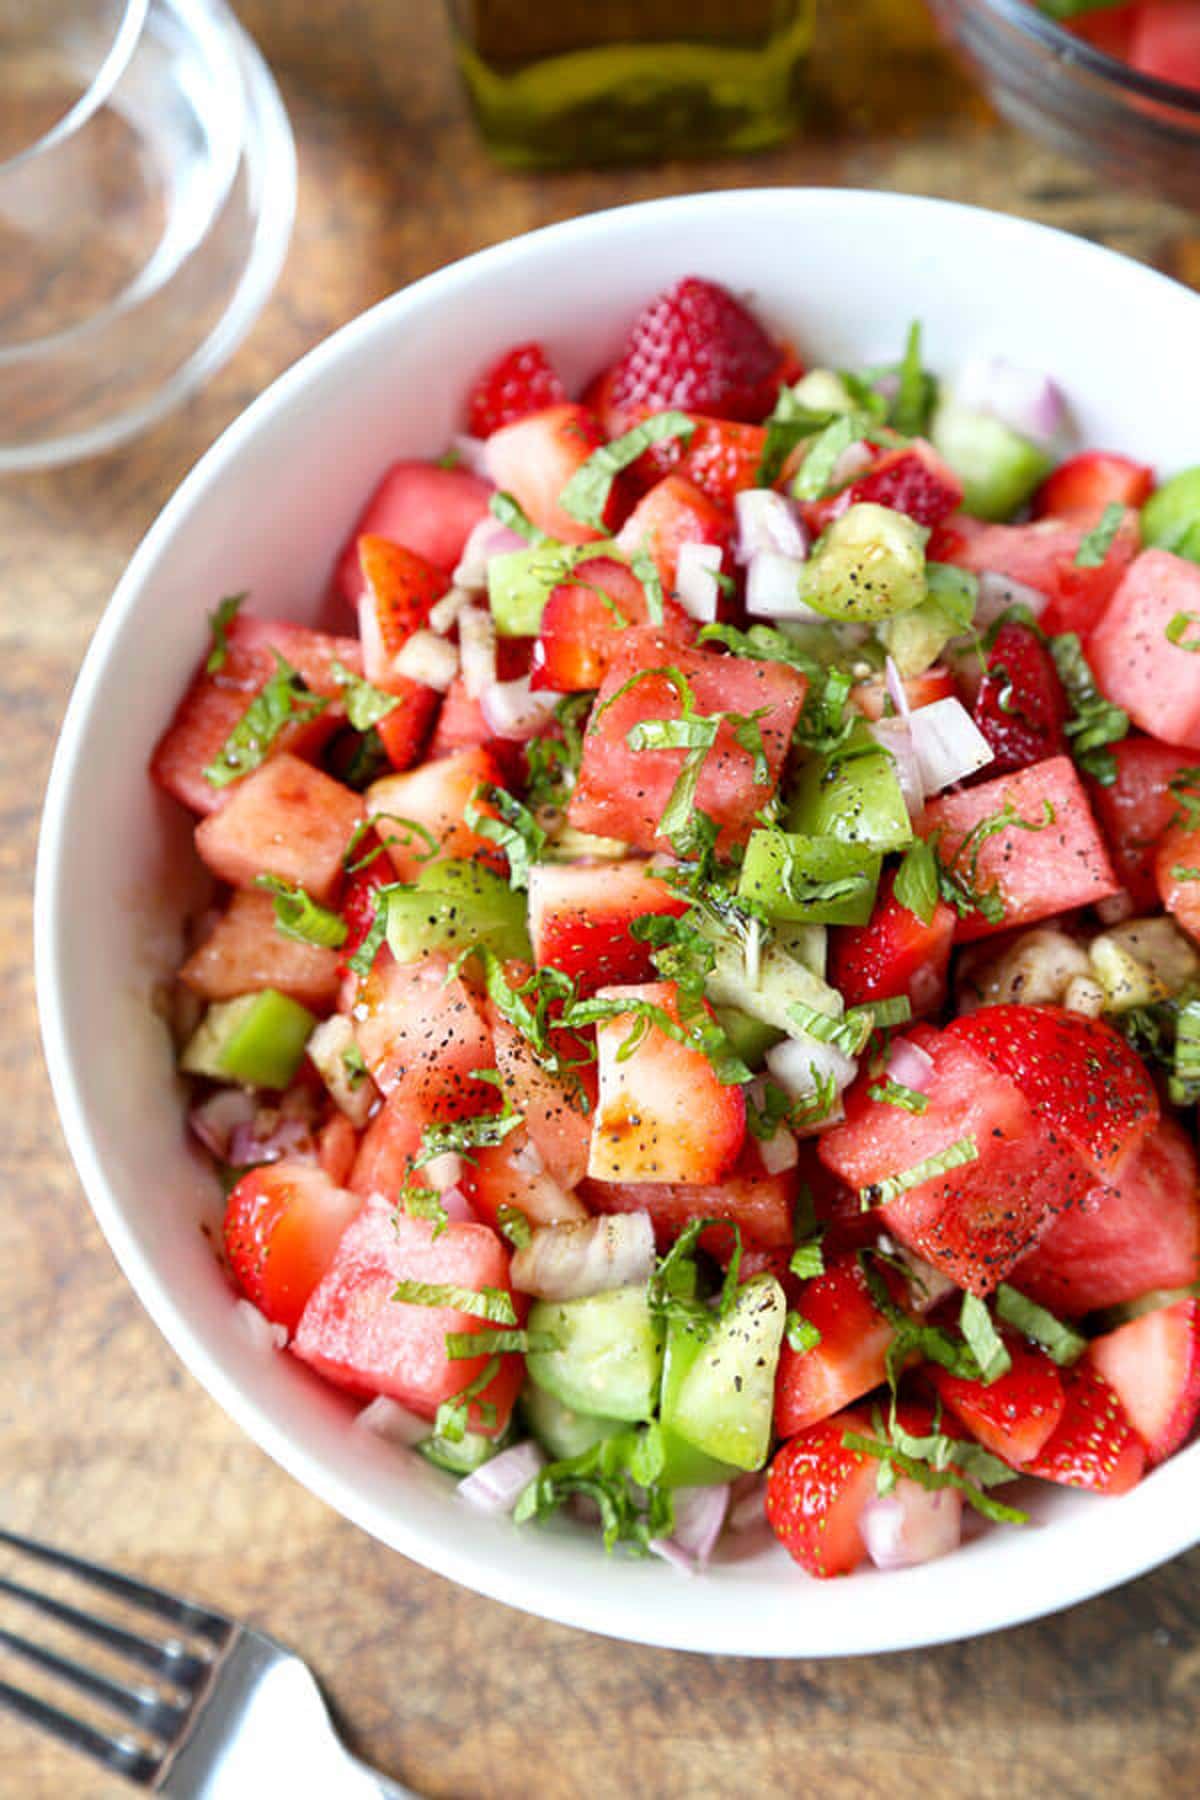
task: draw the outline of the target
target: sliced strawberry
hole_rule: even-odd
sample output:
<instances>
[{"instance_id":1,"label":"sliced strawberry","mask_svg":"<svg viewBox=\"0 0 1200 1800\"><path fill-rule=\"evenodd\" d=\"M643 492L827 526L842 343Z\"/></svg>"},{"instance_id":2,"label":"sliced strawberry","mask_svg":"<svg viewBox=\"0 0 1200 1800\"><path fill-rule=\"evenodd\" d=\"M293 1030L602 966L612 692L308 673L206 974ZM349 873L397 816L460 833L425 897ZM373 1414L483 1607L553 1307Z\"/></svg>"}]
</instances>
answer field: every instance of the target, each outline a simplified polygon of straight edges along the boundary
<instances>
[{"instance_id":1,"label":"sliced strawberry","mask_svg":"<svg viewBox=\"0 0 1200 1800\"><path fill-rule=\"evenodd\" d=\"M380 831L399 880L411 882L430 855L430 845L422 835L404 828L407 821L423 828L437 844L439 856L450 858L478 858L495 865L495 848L465 823L465 813L479 785L503 783L503 772L488 750L481 749L464 749L406 772L383 777L369 788L365 797L368 814L380 818Z\"/></svg>"},{"instance_id":2,"label":"sliced strawberry","mask_svg":"<svg viewBox=\"0 0 1200 1800\"><path fill-rule=\"evenodd\" d=\"M1144 1472L1146 1453L1115 1392L1086 1362L1063 1372L1064 1409L1058 1425L1039 1452L1023 1465L1023 1471L1056 1483L1108 1494L1122 1494L1137 1484Z\"/></svg>"},{"instance_id":3,"label":"sliced strawberry","mask_svg":"<svg viewBox=\"0 0 1200 1800\"><path fill-rule=\"evenodd\" d=\"M1140 508L1153 490L1154 474L1151 468L1116 454L1099 451L1086 451L1066 460L1045 479L1033 498L1033 516L1069 519L1082 514L1092 519L1108 505L1115 504L1130 508Z\"/></svg>"},{"instance_id":4,"label":"sliced strawberry","mask_svg":"<svg viewBox=\"0 0 1200 1800\"><path fill-rule=\"evenodd\" d=\"M635 321L625 350L612 375L608 398L613 408L648 407L655 410L674 407L723 418L758 421L770 410L780 381L781 351L745 307L721 286L697 277L686 277L649 304Z\"/></svg>"},{"instance_id":5,"label":"sliced strawberry","mask_svg":"<svg viewBox=\"0 0 1200 1800\"><path fill-rule=\"evenodd\" d=\"M446 469L430 463L403 460L389 467L360 516L339 559L335 577L336 588L349 605L356 608L365 583L359 559L359 539L375 535L402 545L449 576L457 565L470 532L488 510L491 486L463 468Z\"/></svg>"},{"instance_id":6,"label":"sliced strawberry","mask_svg":"<svg viewBox=\"0 0 1200 1800\"><path fill-rule=\"evenodd\" d=\"M1054 1363L1040 1350L1011 1337L1005 1339L1012 1365L1008 1372L989 1384L964 1379L932 1364L927 1371L941 1400L983 1446L1004 1461L1019 1467L1037 1456L1057 1428L1064 1412L1065 1400L1061 1377Z\"/></svg>"},{"instance_id":7,"label":"sliced strawberry","mask_svg":"<svg viewBox=\"0 0 1200 1800\"><path fill-rule=\"evenodd\" d=\"M712 544L720 547L727 561L732 551L733 515L713 502L700 488L680 474L670 474L650 489L638 502L616 536L620 549L629 555L648 554L655 564L665 591L670 594L676 585L679 550L686 543Z\"/></svg>"},{"instance_id":8,"label":"sliced strawberry","mask_svg":"<svg viewBox=\"0 0 1200 1800\"><path fill-rule=\"evenodd\" d=\"M473 1152L474 1161L464 1165L459 1184L480 1219L500 1229L503 1208L516 1208L533 1227L584 1221L589 1214L580 1197L557 1181L544 1165L531 1136L524 1127L517 1127L499 1144Z\"/></svg>"},{"instance_id":9,"label":"sliced strawberry","mask_svg":"<svg viewBox=\"0 0 1200 1800\"><path fill-rule=\"evenodd\" d=\"M975 1156L913 1184L880 1205L878 1213L893 1236L963 1287L983 1296L1005 1277L1035 1237L1047 1214L1070 1204L1086 1185L1085 1171L1065 1144L1040 1120L1014 1080L994 1069L974 1046L943 1031L919 1024L906 1034L929 1056L933 1066L925 1086L927 1110L917 1115L872 1097L869 1070L845 1093L845 1121L824 1131L817 1142L820 1160L853 1189L865 1190L869 1201L879 1186L958 1145L974 1148Z\"/></svg>"},{"instance_id":10,"label":"sliced strawberry","mask_svg":"<svg viewBox=\"0 0 1200 1800\"><path fill-rule=\"evenodd\" d=\"M1197 764L1197 751L1162 743L1136 732L1110 747L1115 767L1115 780L1108 786L1089 780L1087 791L1104 832L1116 871L1139 912L1147 912L1160 902L1154 871L1157 844L1181 810L1181 802L1169 785L1183 770Z\"/></svg>"},{"instance_id":11,"label":"sliced strawberry","mask_svg":"<svg viewBox=\"0 0 1200 1800\"><path fill-rule=\"evenodd\" d=\"M357 1042L373 1078L384 1093L401 1095L426 1119L465 1117L496 1110L496 1088L473 1078L473 1071L494 1067L491 1034L476 998L458 977L450 978L447 958L431 955L418 962L404 965L380 956L370 974L360 981L354 1012Z\"/></svg>"},{"instance_id":12,"label":"sliced strawberry","mask_svg":"<svg viewBox=\"0 0 1200 1800\"><path fill-rule=\"evenodd\" d=\"M365 588L359 600L359 624L365 674L371 682L387 688L394 673L393 660L413 633L426 625L431 607L446 591L450 583L445 573L414 552L383 537L365 535L358 540L358 555Z\"/></svg>"},{"instance_id":13,"label":"sliced strawberry","mask_svg":"<svg viewBox=\"0 0 1200 1800\"><path fill-rule=\"evenodd\" d=\"M724 511L732 511L735 494L758 485L757 474L766 441L766 430L761 426L693 415L693 432L686 442L681 438L667 438L646 450L630 472L641 489L649 488L672 472L681 475Z\"/></svg>"},{"instance_id":14,"label":"sliced strawberry","mask_svg":"<svg viewBox=\"0 0 1200 1800\"><path fill-rule=\"evenodd\" d=\"M332 1264L305 1307L292 1346L296 1354L330 1380L357 1393L385 1393L422 1417L433 1419L440 1403L464 1391L488 1366L485 1355L454 1360L446 1354L447 1333L474 1333L492 1328L477 1314L395 1300L397 1285L403 1281L481 1291L489 1289L509 1290L509 1258L495 1233L484 1225L451 1220L436 1233L431 1222L396 1212L393 1202L368 1202L340 1242ZM470 1405L469 1428L494 1435L505 1428L524 1372L520 1356L504 1356L497 1376Z\"/></svg>"},{"instance_id":15,"label":"sliced strawberry","mask_svg":"<svg viewBox=\"0 0 1200 1800\"><path fill-rule=\"evenodd\" d=\"M440 697L436 691L423 684L393 673L387 677L386 690L397 697L397 705L377 722L376 729L393 770L399 772L410 768L420 757L434 721L438 715Z\"/></svg>"},{"instance_id":16,"label":"sliced strawberry","mask_svg":"<svg viewBox=\"0 0 1200 1800\"><path fill-rule=\"evenodd\" d=\"M1162 906L1193 939L1200 940L1200 828L1190 829L1178 822L1169 829L1158 848L1155 858L1155 877Z\"/></svg>"},{"instance_id":17,"label":"sliced strawberry","mask_svg":"<svg viewBox=\"0 0 1200 1800\"><path fill-rule=\"evenodd\" d=\"M1063 1211L1044 1228L1037 1245L1012 1272L1012 1284L1050 1310L1075 1319L1095 1309L1128 1302L1151 1290L1185 1286L1200 1277L1200 1180L1193 1143L1174 1118L1163 1118L1110 1182L1092 1185L1078 1206Z\"/></svg>"},{"instance_id":18,"label":"sliced strawberry","mask_svg":"<svg viewBox=\"0 0 1200 1800\"><path fill-rule=\"evenodd\" d=\"M847 1448L842 1440L847 1432L874 1437L870 1419L862 1413L850 1410L816 1424L789 1440L775 1456L768 1473L765 1507L769 1523L788 1553L810 1573L822 1578L850 1573L865 1559L866 1549L859 1527L862 1511L875 1493L879 1463L867 1454Z\"/></svg>"},{"instance_id":19,"label":"sliced strawberry","mask_svg":"<svg viewBox=\"0 0 1200 1800\"><path fill-rule=\"evenodd\" d=\"M310 1295L333 1260L341 1236L362 1207L359 1197L335 1185L323 1170L310 1163L280 1161L256 1168L240 1178L228 1197L224 1222L224 1243L231 1268L246 1296L271 1320L294 1331Z\"/></svg>"},{"instance_id":20,"label":"sliced strawberry","mask_svg":"<svg viewBox=\"0 0 1200 1800\"><path fill-rule=\"evenodd\" d=\"M1150 1312L1092 1342L1087 1353L1089 1363L1116 1393L1133 1427L1144 1443L1151 1466L1165 1460L1186 1441L1200 1412L1200 1299L1187 1298Z\"/></svg>"},{"instance_id":21,"label":"sliced strawberry","mask_svg":"<svg viewBox=\"0 0 1200 1800\"><path fill-rule=\"evenodd\" d=\"M928 924L894 898L895 873L890 871L883 878L871 919L865 926L840 928L830 934L831 979L850 1006L905 995L917 1016L939 1010L946 996L949 961L956 923L954 910L940 899Z\"/></svg>"},{"instance_id":22,"label":"sliced strawberry","mask_svg":"<svg viewBox=\"0 0 1200 1800\"><path fill-rule=\"evenodd\" d=\"M207 938L195 948L179 970L179 981L207 1001L224 1001L268 987L281 991L313 1010L325 1010L333 1004L338 990L338 952L288 936L276 929L274 898L268 893L253 888L235 892Z\"/></svg>"},{"instance_id":23,"label":"sliced strawberry","mask_svg":"<svg viewBox=\"0 0 1200 1800\"><path fill-rule=\"evenodd\" d=\"M468 398L468 431L477 438L486 438L498 429L565 400L566 392L541 343L527 342L513 347L488 368L475 384Z\"/></svg>"},{"instance_id":24,"label":"sliced strawberry","mask_svg":"<svg viewBox=\"0 0 1200 1800\"><path fill-rule=\"evenodd\" d=\"M598 864L538 864L531 871L529 886L529 926L537 965L555 967L574 979L582 996L611 983L632 983L652 979L651 947L630 935L633 921L649 914L681 916L689 906L642 861L627 860Z\"/></svg>"},{"instance_id":25,"label":"sliced strawberry","mask_svg":"<svg viewBox=\"0 0 1200 1800\"><path fill-rule=\"evenodd\" d=\"M951 1021L946 1035L971 1045L995 1070L1011 1079L1054 1134L1064 1140L1095 1177L1109 1179L1157 1125L1160 1110L1156 1090L1145 1065L1120 1034L1106 1022L1055 1006L997 1005Z\"/></svg>"},{"instance_id":26,"label":"sliced strawberry","mask_svg":"<svg viewBox=\"0 0 1200 1800\"><path fill-rule=\"evenodd\" d=\"M650 611L644 586L628 565L609 557L596 557L578 564L571 579L555 587L546 603L533 649L531 687L563 693L591 691L600 687L627 628L650 623ZM697 627L674 599L664 598L662 631L684 644L694 640Z\"/></svg>"},{"instance_id":27,"label":"sliced strawberry","mask_svg":"<svg viewBox=\"0 0 1200 1800\"><path fill-rule=\"evenodd\" d=\"M803 1283L795 1309L820 1335L811 1349L797 1352L784 1340L776 1380L775 1427L778 1436L788 1438L836 1412L884 1382L886 1353L895 1336L894 1327L875 1304L857 1257L849 1253L830 1260L823 1274Z\"/></svg>"},{"instance_id":28,"label":"sliced strawberry","mask_svg":"<svg viewBox=\"0 0 1200 1800\"><path fill-rule=\"evenodd\" d=\"M974 705L974 720L993 751L993 760L986 769L989 778L1008 773L1067 751L1068 745L1063 728L1069 715L1068 701L1050 653L1036 633L1019 623L1006 623L996 634Z\"/></svg>"},{"instance_id":29,"label":"sliced strawberry","mask_svg":"<svg viewBox=\"0 0 1200 1800\"><path fill-rule=\"evenodd\" d=\"M910 445L885 452L868 471L830 497L804 506L804 516L810 529L818 534L852 505L869 502L907 514L919 524L931 528L937 526L962 504L963 492L960 480L929 445L919 438Z\"/></svg>"},{"instance_id":30,"label":"sliced strawberry","mask_svg":"<svg viewBox=\"0 0 1200 1800\"><path fill-rule=\"evenodd\" d=\"M638 1005L655 1007L679 1024L678 995L672 982L602 989L599 997L633 1007L597 1026L599 1097L594 1120L588 1173L595 1181L712 1183L719 1181L736 1159L745 1134L745 1096L740 1086L720 1084L709 1060L689 1043L677 1041L643 1012L639 1017ZM625 1044L642 1029L633 1052L620 1059Z\"/></svg>"},{"instance_id":31,"label":"sliced strawberry","mask_svg":"<svg viewBox=\"0 0 1200 1800\"><path fill-rule=\"evenodd\" d=\"M195 833L196 849L216 876L234 886L253 886L259 873L269 873L305 888L317 901L328 902L341 877L343 851L364 814L363 798L319 770L287 753L271 758L233 785L232 795L223 808L200 822Z\"/></svg>"},{"instance_id":32,"label":"sliced strawberry","mask_svg":"<svg viewBox=\"0 0 1200 1800\"><path fill-rule=\"evenodd\" d=\"M559 498L573 475L605 441L595 416L582 406L564 402L530 415L497 431L488 441L488 463L498 487L512 495L539 529L560 540L575 545L602 538L605 533L582 523L560 507ZM614 529L623 511L622 486L619 480L613 484L605 524Z\"/></svg>"},{"instance_id":33,"label":"sliced strawberry","mask_svg":"<svg viewBox=\"0 0 1200 1800\"><path fill-rule=\"evenodd\" d=\"M521 1115L537 1157L553 1180L566 1190L576 1187L586 1174L591 1136L590 1110L594 1099L580 1083L590 1071L581 1071L577 1080L551 1074L538 1062L528 1042L503 1018L490 1008L489 1021L493 1035L495 1064L508 1100Z\"/></svg>"}]
</instances>

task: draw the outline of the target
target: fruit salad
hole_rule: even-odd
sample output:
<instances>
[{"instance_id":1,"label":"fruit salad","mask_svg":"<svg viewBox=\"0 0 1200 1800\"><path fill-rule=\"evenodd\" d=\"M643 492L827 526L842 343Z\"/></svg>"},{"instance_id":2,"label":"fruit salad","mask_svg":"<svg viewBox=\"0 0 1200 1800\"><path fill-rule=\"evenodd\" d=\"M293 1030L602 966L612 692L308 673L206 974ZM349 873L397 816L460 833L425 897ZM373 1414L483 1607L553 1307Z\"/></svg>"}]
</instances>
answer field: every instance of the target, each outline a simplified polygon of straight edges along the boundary
<instances>
[{"instance_id":1,"label":"fruit salad","mask_svg":"<svg viewBox=\"0 0 1200 1800\"><path fill-rule=\"evenodd\" d=\"M153 754L152 778L195 816L195 850L213 877L212 902L190 929L170 1008L191 1093L189 1122L225 1182L224 1256L246 1329L356 1400L355 1420L450 1473L462 1500L531 1529L563 1510L604 1540L696 1570L726 1531L769 1528L812 1576L909 1565L952 1551L971 1528L1022 1530L1038 1482L1119 1496L1187 1441L1200 1406L1200 1226L1195 1129L1200 1087L1200 467L1164 478L1111 448L1066 452L1064 399L1051 377L987 355L935 378L918 323L899 322L888 360L847 370L814 365L722 286L687 276L633 319L620 357L570 398L544 345L518 344L463 388L462 433L440 456L384 469L332 570L325 630L256 615L249 596L220 601L198 671Z\"/></svg>"},{"instance_id":2,"label":"fruit salad","mask_svg":"<svg viewBox=\"0 0 1200 1800\"><path fill-rule=\"evenodd\" d=\"M1089 44L1141 73L1200 93L1200 0L1035 0L1039 8Z\"/></svg>"}]
</instances>

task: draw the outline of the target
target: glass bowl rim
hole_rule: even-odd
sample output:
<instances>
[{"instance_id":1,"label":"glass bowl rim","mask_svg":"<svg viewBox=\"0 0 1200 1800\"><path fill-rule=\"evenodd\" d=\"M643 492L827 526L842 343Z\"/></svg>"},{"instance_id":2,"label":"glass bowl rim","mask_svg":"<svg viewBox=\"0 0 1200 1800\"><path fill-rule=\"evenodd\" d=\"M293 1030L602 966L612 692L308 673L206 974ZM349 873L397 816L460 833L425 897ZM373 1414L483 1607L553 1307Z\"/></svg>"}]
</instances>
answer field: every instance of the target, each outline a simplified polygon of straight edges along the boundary
<instances>
[{"instance_id":1,"label":"glass bowl rim","mask_svg":"<svg viewBox=\"0 0 1200 1800\"><path fill-rule=\"evenodd\" d=\"M1040 10L1033 0L951 0L956 10L990 12L1054 51L1070 50L1072 60L1115 86L1189 114L1200 128L1200 91L1143 73L1067 31L1063 24Z\"/></svg>"}]
</instances>

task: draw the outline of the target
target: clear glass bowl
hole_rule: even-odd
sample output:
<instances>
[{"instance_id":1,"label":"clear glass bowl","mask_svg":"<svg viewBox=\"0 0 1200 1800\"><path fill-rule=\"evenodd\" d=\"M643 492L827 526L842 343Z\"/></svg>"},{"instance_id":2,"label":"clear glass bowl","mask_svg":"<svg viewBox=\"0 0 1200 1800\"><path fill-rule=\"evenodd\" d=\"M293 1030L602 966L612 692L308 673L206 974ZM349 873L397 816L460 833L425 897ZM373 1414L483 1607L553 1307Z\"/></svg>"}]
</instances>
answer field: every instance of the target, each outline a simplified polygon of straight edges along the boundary
<instances>
[{"instance_id":1,"label":"clear glass bowl","mask_svg":"<svg viewBox=\"0 0 1200 1800\"><path fill-rule=\"evenodd\" d=\"M295 197L295 150L286 114L265 63L222 0L0 0L0 401L0 472L47 466L109 449L132 436L184 399L229 356L271 292L289 240Z\"/></svg>"},{"instance_id":2,"label":"clear glass bowl","mask_svg":"<svg viewBox=\"0 0 1200 1800\"><path fill-rule=\"evenodd\" d=\"M946 38L962 53L999 111L1017 126L1122 183L1138 185L1188 206L1200 206L1200 93L1140 73L1089 45L1023 0L927 0Z\"/></svg>"}]
</instances>

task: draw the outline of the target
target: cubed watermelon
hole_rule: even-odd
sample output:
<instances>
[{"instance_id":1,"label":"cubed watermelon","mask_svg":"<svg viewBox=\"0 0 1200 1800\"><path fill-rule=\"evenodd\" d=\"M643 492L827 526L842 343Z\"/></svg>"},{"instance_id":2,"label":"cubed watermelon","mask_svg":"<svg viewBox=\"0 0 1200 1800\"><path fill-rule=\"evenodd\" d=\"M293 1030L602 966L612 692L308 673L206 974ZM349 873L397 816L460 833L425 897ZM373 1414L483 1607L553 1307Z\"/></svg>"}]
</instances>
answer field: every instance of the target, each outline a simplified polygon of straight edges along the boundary
<instances>
[{"instance_id":1,"label":"cubed watermelon","mask_svg":"<svg viewBox=\"0 0 1200 1800\"><path fill-rule=\"evenodd\" d=\"M349 605L355 608L366 584L359 560L359 538L374 535L402 545L449 576L458 564L469 533L488 510L491 486L462 468L446 469L420 461L399 461L387 470L350 534L337 566L336 587Z\"/></svg>"},{"instance_id":2,"label":"cubed watermelon","mask_svg":"<svg viewBox=\"0 0 1200 1800\"><path fill-rule=\"evenodd\" d=\"M234 784L227 805L198 824L194 838L199 854L217 876L235 886L252 886L260 873L268 873L300 886L321 903L330 899L342 876L342 859L350 839L364 815L363 798L319 770L287 753L272 757Z\"/></svg>"},{"instance_id":3,"label":"cubed watermelon","mask_svg":"<svg viewBox=\"0 0 1200 1800\"><path fill-rule=\"evenodd\" d=\"M1183 769L1197 765L1197 752L1135 733L1111 746L1116 778L1107 786L1088 779L1088 793L1095 813L1103 829L1116 873L1140 913L1151 909L1160 902L1155 875L1155 850L1180 808L1179 798L1171 792L1170 783Z\"/></svg>"},{"instance_id":4,"label":"cubed watermelon","mask_svg":"<svg viewBox=\"0 0 1200 1800\"><path fill-rule=\"evenodd\" d=\"M479 1000L459 977L449 978L449 962L444 956L428 956L416 962L400 964L381 953L368 976L359 981L354 1012L357 1043L380 1090L413 1109L423 1119L465 1117L497 1109L496 1088L472 1078L472 1071L494 1067L492 1040Z\"/></svg>"},{"instance_id":5,"label":"cubed watermelon","mask_svg":"<svg viewBox=\"0 0 1200 1800\"><path fill-rule=\"evenodd\" d=\"M929 546L929 556L981 573L994 572L1046 595L1049 602L1039 621L1051 633L1074 631L1085 637L1097 626L1141 543L1136 513L1128 509L1099 569L1079 566L1075 560L1084 536L1098 524L1103 508L1098 505L1085 513L1075 514L1068 520L1047 517L1024 525L988 524L960 513L949 519Z\"/></svg>"},{"instance_id":6,"label":"cubed watermelon","mask_svg":"<svg viewBox=\"0 0 1200 1800\"><path fill-rule=\"evenodd\" d=\"M432 853L426 837L405 828L406 820L424 828L437 845L439 856L455 859L479 858L495 866L501 861L493 845L465 823L465 811L480 784L503 784L503 773L493 756L484 748L467 748L403 773L386 776L371 785L365 796L366 810L380 821L379 828L400 881L412 882Z\"/></svg>"},{"instance_id":7,"label":"cubed watermelon","mask_svg":"<svg viewBox=\"0 0 1200 1800\"><path fill-rule=\"evenodd\" d=\"M267 988L279 990L315 1012L329 1009L336 1000L339 982L339 960L336 950L283 935L276 927L274 898L256 888L236 891L208 935L195 948L179 970L179 980L207 1001L218 1002Z\"/></svg>"},{"instance_id":8,"label":"cubed watermelon","mask_svg":"<svg viewBox=\"0 0 1200 1800\"><path fill-rule=\"evenodd\" d=\"M1107 697L1126 710L1133 721L1146 731L1170 743L1200 750L1200 659L1182 643L1173 642L1167 631L1178 632L1176 621L1183 621L1185 643L1196 644L1200 622L1200 565L1161 549L1152 549L1139 555L1122 581L1090 641L1089 655L1098 683Z\"/></svg>"}]
</instances>

